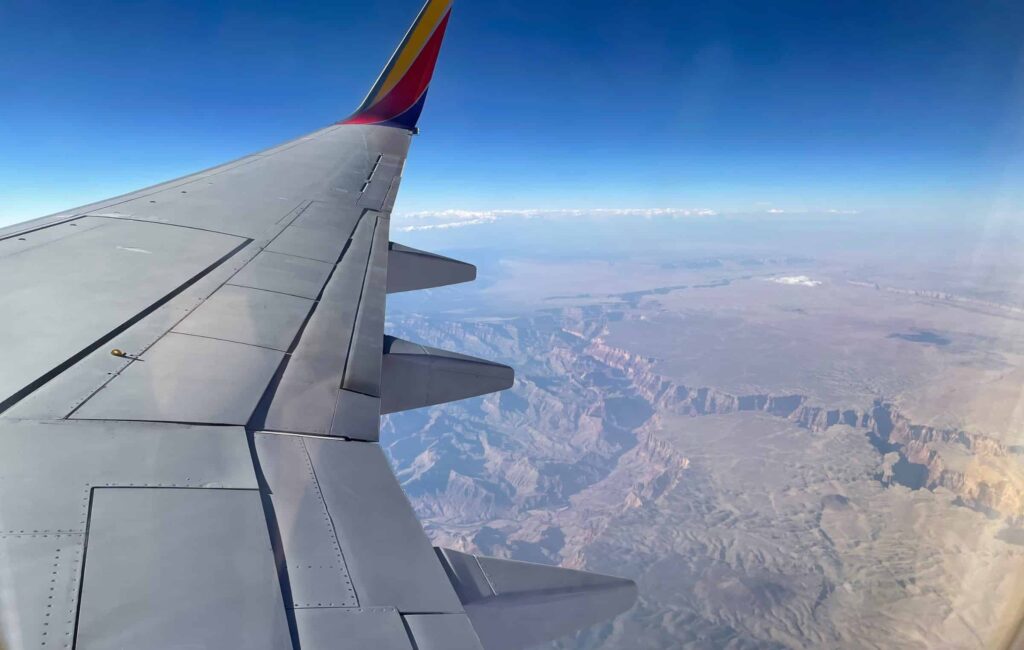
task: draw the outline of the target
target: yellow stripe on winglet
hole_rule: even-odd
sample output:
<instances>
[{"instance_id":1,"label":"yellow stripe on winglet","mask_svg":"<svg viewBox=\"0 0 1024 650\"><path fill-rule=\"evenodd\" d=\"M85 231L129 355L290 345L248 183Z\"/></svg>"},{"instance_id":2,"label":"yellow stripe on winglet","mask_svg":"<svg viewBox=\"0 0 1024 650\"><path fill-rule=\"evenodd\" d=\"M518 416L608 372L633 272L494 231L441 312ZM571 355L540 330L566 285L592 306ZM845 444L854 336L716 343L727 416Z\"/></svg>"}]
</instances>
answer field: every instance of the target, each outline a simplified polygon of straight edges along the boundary
<instances>
[{"instance_id":1,"label":"yellow stripe on winglet","mask_svg":"<svg viewBox=\"0 0 1024 650\"><path fill-rule=\"evenodd\" d=\"M453 0L431 0L430 5L426 9L422 19L418 24L415 31L400 54L395 64L389 73L387 78L373 99L371 106L381 100L400 81L411 66L451 5Z\"/></svg>"}]
</instances>

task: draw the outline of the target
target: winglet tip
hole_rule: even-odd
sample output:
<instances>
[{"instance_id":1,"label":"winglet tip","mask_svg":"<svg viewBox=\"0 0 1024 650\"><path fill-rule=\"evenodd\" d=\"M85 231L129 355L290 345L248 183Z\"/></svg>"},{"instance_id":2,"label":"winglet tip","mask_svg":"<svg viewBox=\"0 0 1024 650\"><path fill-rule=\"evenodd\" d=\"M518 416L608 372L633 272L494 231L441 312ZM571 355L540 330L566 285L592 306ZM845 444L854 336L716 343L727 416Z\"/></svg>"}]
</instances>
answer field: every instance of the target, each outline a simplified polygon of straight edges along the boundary
<instances>
[{"instance_id":1,"label":"winglet tip","mask_svg":"<svg viewBox=\"0 0 1024 650\"><path fill-rule=\"evenodd\" d=\"M350 116L337 123L342 124L381 125L406 129L415 132L434 70L449 18L453 0L428 0L359 108Z\"/></svg>"}]
</instances>

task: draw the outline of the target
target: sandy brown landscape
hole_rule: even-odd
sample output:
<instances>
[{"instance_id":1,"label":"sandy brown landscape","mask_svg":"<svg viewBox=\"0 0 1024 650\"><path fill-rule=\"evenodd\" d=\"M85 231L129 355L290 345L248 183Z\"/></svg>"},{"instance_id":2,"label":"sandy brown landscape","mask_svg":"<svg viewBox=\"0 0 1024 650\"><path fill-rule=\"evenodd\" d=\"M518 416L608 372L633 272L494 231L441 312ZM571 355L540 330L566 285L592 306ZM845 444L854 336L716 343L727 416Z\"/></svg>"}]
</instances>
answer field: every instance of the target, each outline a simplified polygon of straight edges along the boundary
<instances>
[{"instance_id":1,"label":"sandy brown landscape","mask_svg":"<svg viewBox=\"0 0 1024 650\"><path fill-rule=\"evenodd\" d=\"M501 360L518 368L516 386L500 395L390 417L383 438L405 488L438 545L487 554L615 573L639 580L638 606L613 622L555 645L566 648L1000 647L1015 633L1024 605L1024 431L1021 394L1024 312L1013 296L984 294L985 285L964 283L963 268L932 269L917 287L900 265L848 259L818 260L782 250L773 254L594 259L507 259L472 301L449 309L440 295L434 309L396 309L390 328L408 338Z\"/></svg>"}]
</instances>

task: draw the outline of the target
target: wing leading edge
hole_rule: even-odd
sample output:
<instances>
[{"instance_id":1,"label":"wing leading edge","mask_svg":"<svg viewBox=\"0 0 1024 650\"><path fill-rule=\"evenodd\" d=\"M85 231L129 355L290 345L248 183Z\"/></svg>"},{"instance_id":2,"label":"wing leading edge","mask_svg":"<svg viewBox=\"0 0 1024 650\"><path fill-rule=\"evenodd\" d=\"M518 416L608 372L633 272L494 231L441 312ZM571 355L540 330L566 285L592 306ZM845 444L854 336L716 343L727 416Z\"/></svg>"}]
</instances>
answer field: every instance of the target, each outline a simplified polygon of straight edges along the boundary
<instances>
[{"instance_id":1,"label":"wing leading edge","mask_svg":"<svg viewBox=\"0 0 1024 650\"><path fill-rule=\"evenodd\" d=\"M451 0L429 0L357 112L341 123L231 163L146 189L0 230L0 353L6 361L0 380L0 645L6 649L62 647L89 650L114 647L377 648L515 648L557 637L625 610L635 599L635 585L620 579L433 549L377 442L381 414L476 396L512 386L513 371L506 366L384 336L385 295L474 280L472 265L389 242L390 216L409 147L450 14Z\"/></svg>"}]
</instances>

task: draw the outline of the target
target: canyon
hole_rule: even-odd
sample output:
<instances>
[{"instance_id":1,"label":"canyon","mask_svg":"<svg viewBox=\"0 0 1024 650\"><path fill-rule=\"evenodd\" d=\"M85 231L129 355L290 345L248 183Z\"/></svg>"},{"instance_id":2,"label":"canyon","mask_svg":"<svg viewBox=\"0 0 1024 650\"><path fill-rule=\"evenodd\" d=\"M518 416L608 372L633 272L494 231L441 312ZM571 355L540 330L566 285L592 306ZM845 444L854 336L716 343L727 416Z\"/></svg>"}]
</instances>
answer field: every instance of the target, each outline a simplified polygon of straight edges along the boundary
<instances>
[{"instance_id":1,"label":"canyon","mask_svg":"<svg viewBox=\"0 0 1024 650\"><path fill-rule=\"evenodd\" d=\"M791 222L632 220L557 224L541 219L447 232L426 231L409 244L482 264L477 284L389 298L387 331L403 338L506 363L517 369L516 385L503 393L390 416L383 421L381 443L434 544L469 552L610 573L636 579L641 597L631 612L550 645L560 650L1004 647L1018 628L1024 605L1024 332L1017 312L1024 301L1012 257L987 256L918 231L884 241L859 219L793 217ZM905 242L914 240L915 256L905 255Z\"/></svg>"}]
</instances>

